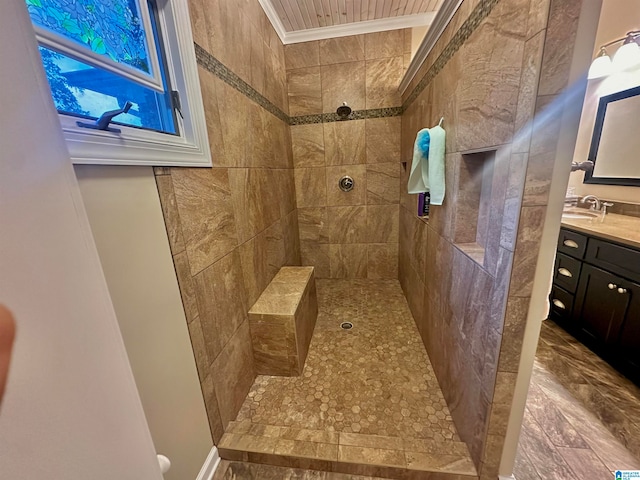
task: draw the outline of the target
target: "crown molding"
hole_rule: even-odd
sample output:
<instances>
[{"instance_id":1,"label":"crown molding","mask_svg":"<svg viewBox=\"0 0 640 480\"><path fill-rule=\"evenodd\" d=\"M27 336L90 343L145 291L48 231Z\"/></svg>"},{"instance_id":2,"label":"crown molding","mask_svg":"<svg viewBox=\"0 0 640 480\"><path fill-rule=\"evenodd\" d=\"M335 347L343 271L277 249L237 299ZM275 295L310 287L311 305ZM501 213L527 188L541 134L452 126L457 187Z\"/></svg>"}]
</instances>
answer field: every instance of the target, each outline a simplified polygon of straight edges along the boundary
<instances>
[{"instance_id":1,"label":"crown molding","mask_svg":"<svg viewBox=\"0 0 640 480\"><path fill-rule=\"evenodd\" d=\"M371 33L422 26L429 26L437 17L434 12L386 18L382 19L362 21L324 27L292 31L286 31L282 22L270 0L258 0L283 44L292 44L324 39Z\"/></svg>"},{"instance_id":2,"label":"crown molding","mask_svg":"<svg viewBox=\"0 0 640 480\"><path fill-rule=\"evenodd\" d=\"M410 64L400 84L399 91L401 95L403 95L431 51L458 9L464 0L445 0L439 11L438 11L425 36Z\"/></svg>"},{"instance_id":3,"label":"crown molding","mask_svg":"<svg viewBox=\"0 0 640 480\"><path fill-rule=\"evenodd\" d=\"M285 39L283 43L288 44L298 43L324 39L379 32L422 26L429 26L434 19L436 13L430 12L431 13L418 14L355 22L339 25L294 31L285 33Z\"/></svg>"}]
</instances>

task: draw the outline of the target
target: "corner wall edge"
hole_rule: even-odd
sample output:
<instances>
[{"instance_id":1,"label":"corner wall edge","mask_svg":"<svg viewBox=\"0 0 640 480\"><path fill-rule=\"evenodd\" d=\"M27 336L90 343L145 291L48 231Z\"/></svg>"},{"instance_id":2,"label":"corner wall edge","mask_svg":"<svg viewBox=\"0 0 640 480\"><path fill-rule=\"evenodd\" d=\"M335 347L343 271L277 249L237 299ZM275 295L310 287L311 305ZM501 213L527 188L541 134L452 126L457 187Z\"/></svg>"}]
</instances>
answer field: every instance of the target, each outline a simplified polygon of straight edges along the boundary
<instances>
[{"instance_id":1,"label":"corner wall edge","mask_svg":"<svg viewBox=\"0 0 640 480\"><path fill-rule=\"evenodd\" d=\"M418 72L422 65L458 9L463 0L446 0L443 4L433 20L425 36L409 66L400 84L398 91L403 95Z\"/></svg>"}]
</instances>

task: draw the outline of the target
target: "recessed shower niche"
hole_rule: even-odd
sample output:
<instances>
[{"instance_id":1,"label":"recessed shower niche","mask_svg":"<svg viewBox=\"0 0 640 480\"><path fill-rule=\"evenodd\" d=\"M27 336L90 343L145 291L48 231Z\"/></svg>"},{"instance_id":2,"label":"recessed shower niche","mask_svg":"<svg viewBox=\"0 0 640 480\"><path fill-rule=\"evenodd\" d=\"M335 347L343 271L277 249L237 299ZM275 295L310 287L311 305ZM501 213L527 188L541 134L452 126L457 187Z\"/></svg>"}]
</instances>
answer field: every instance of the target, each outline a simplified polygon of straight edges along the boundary
<instances>
[{"instance_id":1,"label":"recessed shower niche","mask_svg":"<svg viewBox=\"0 0 640 480\"><path fill-rule=\"evenodd\" d=\"M495 160L496 154L495 150L461 154L458 172L457 193L457 199L455 209L455 220L454 241L455 245L481 265L484 261L484 257L490 225L490 213Z\"/></svg>"}]
</instances>

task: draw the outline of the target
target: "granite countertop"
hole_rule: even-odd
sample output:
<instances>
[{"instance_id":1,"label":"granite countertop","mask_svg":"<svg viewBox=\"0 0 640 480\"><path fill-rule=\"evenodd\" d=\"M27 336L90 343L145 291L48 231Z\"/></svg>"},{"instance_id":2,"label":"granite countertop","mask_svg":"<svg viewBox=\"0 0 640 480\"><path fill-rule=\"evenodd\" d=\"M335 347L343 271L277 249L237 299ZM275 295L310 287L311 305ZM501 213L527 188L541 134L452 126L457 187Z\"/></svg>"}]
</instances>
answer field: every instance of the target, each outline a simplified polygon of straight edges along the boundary
<instances>
[{"instance_id":1,"label":"granite countertop","mask_svg":"<svg viewBox=\"0 0 640 480\"><path fill-rule=\"evenodd\" d=\"M562 217L561 225L570 229L623 244L635 248L640 249L640 218L631 216L608 213L603 222L599 214L597 218L581 219ZM573 209L570 211L584 212L589 210L581 209Z\"/></svg>"}]
</instances>

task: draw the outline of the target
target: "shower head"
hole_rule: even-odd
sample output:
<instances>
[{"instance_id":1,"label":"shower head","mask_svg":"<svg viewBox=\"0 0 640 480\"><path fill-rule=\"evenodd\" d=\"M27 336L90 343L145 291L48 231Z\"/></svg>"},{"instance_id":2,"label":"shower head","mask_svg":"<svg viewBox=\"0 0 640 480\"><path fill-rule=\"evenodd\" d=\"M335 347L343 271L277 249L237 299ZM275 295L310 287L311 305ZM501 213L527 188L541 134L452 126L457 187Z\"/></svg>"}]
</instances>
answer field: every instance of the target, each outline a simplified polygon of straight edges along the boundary
<instances>
[{"instance_id":1,"label":"shower head","mask_svg":"<svg viewBox=\"0 0 640 480\"><path fill-rule=\"evenodd\" d=\"M347 102L343 102L341 106L337 108L336 112L339 117L343 119L345 119L351 114L352 110L347 104Z\"/></svg>"}]
</instances>

